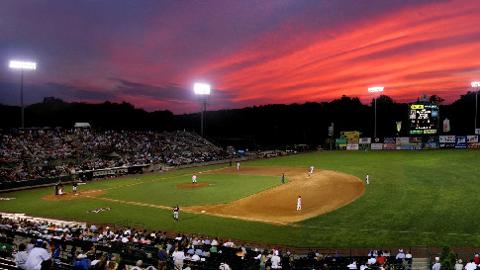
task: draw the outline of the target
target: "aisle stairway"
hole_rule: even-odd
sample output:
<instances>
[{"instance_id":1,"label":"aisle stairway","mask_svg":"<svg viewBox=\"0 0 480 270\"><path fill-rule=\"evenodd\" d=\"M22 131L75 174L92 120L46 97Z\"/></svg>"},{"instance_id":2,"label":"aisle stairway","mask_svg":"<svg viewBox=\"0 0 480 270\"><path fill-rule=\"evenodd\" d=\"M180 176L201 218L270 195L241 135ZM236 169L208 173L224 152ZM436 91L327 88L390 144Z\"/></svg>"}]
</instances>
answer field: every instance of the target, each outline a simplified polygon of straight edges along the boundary
<instances>
[{"instance_id":1,"label":"aisle stairway","mask_svg":"<svg viewBox=\"0 0 480 270\"><path fill-rule=\"evenodd\" d=\"M412 269L410 270L429 270L430 268L430 259L428 258L413 258L412 263Z\"/></svg>"}]
</instances>

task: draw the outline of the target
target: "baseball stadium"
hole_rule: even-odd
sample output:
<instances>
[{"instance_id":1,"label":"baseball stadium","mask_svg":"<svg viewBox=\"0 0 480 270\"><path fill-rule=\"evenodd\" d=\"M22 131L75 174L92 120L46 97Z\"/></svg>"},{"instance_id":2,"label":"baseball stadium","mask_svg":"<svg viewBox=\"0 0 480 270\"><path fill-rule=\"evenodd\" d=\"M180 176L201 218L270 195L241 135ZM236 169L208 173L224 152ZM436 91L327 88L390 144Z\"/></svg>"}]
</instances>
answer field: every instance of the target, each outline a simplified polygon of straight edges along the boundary
<instances>
[{"instance_id":1,"label":"baseball stadium","mask_svg":"<svg viewBox=\"0 0 480 270\"><path fill-rule=\"evenodd\" d=\"M265 269L332 270L477 270L480 266L480 220L476 215L480 201L480 125L477 102L480 89L480 63L474 60L480 48L479 2L466 0L442 1L223 1L79 1L1 1L0 6L0 58L7 64L0 68L0 270L210 270Z\"/></svg>"}]
</instances>

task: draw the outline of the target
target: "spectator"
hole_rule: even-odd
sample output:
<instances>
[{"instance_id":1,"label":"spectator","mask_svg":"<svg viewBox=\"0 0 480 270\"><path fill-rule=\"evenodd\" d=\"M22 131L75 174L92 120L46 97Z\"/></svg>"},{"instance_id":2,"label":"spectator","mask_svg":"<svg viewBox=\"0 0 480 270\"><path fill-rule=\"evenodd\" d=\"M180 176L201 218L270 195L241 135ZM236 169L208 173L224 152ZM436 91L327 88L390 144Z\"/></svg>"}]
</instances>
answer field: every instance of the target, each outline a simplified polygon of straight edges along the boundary
<instances>
[{"instance_id":1,"label":"spectator","mask_svg":"<svg viewBox=\"0 0 480 270\"><path fill-rule=\"evenodd\" d=\"M167 266L168 256L167 252L164 250L163 245L161 246L160 246L158 254L158 270L165 270Z\"/></svg>"},{"instance_id":2,"label":"spectator","mask_svg":"<svg viewBox=\"0 0 480 270\"><path fill-rule=\"evenodd\" d=\"M455 270L463 270L464 267L463 262L461 259L458 259L456 262L455 266L454 267Z\"/></svg>"},{"instance_id":3,"label":"spectator","mask_svg":"<svg viewBox=\"0 0 480 270\"><path fill-rule=\"evenodd\" d=\"M260 270L265 270L266 268L266 262L267 260L265 252L261 252L263 253L260 253L258 257L259 261Z\"/></svg>"},{"instance_id":4,"label":"spectator","mask_svg":"<svg viewBox=\"0 0 480 270\"><path fill-rule=\"evenodd\" d=\"M219 267L219 270L231 270L230 266L229 265L225 263L221 263Z\"/></svg>"},{"instance_id":5,"label":"spectator","mask_svg":"<svg viewBox=\"0 0 480 270\"><path fill-rule=\"evenodd\" d=\"M435 262L432 266L432 270L440 270L441 268L440 258L439 257L435 257Z\"/></svg>"},{"instance_id":6,"label":"spectator","mask_svg":"<svg viewBox=\"0 0 480 270\"><path fill-rule=\"evenodd\" d=\"M413 256L409 250L405 256L405 259L412 259L413 257Z\"/></svg>"},{"instance_id":7,"label":"spectator","mask_svg":"<svg viewBox=\"0 0 480 270\"><path fill-rule=\"evenodd\" d=\"M139 260L137 261L135 266L129 269L127 266L125 270L143 270L143 261L141 260Z\"/></svg>"},{"instance_id":8,"label":"spectator","mask_svg":"<svg viewBox=\"0 0 480 270\"><path fill-rule=\"evenodd\" d=\"M399 249L399 251L396 256L396 260L400 260L405 259L405 254L403 250L404 249Z\"/></svg>"},{"instance_id":9,"label":"spectator","mask_svg":"<svg viewBox=\"0 0 480 270\"><path fill-rule=\"evenodd\" d=\"M271 268L274 269L279 269L283 268L281 266L281 259L279 255L278 256L278 252L273 252L273 255L270 260L271 262Z\"/></svg>"},{"instance_id":10,"label":"spectator","mask_svg":"<svg viewBox=\"0 0 480 270\"><path fill-rule=\"evenodd\" d=\"M88 259L86 255L82 253L80 254L78 254L74 263L74 269L79 270L89 270L91 263L90 259Z\"/></svg>"},{"instance_id":11,"label":"spectator","mask_svg":"<svg viewBox=\"0 0 480 270\"><path fill-rule=\"evenodd\" d=\"M25 264L25 269L28 270L41 270L42 268L42 264L46 261L50 260L51 256L43 245L44 243L43 241L39 239L36 243L35 247L30 251Z\"/></svg>"},{"instance_id":12,"label":"spectator","mask_svg":"<svg viewBox=\"0 0 480 270\"><path fill-rule=\"evenodd\" d=\"M465 265L465 270L476 270L477 266L477 264L473 261L475 260L470 260L470 262Z\"/></svg>"},{"instance_id":13,"label":"spectator","mask_svg":"<svg viewBox=\"0 0 480 270\"><path fill-rule=\"evenodd\" d=\"M385 256L382 255L384 254L380 254L378 257L377 255L376 262L378 265L383 265L385 264L387 260Z\"/></svg>"},{"instance_id":14,"label":"spectator","mask_svg":"<svg viewBox=\"0 0 480 270\"><path fill-rule=\"evenodd\" d=\"M173 253L172 255L174 263L174 269L177 270L182 270L183 268L184 261L185 257L183 250L179 250L178 246Z\"/></svg>"},{"instance_id":15,"label":"spectator","mask_svg":"<svg viewBox=\"0 0 480 270\"><path fill-rule=\"evenodd\" d=\"M25 266L28 257L28 253L26 250L26 246L23 242L19 245L19 249L16 255L15 256L15 262L17 267L21 269L26 269L26 264Z\"/></svg>"},{"instance_id":16,"label":"spectator","mask_svg":"<svg viewBox=\"0 0 480 270\"><path fill-rule=\"evenodd\" d=\"M357 270L357 265L356 261L352 261L348 266L347 264L347 268L350 270Z\"/></svg>"}]
</instances>

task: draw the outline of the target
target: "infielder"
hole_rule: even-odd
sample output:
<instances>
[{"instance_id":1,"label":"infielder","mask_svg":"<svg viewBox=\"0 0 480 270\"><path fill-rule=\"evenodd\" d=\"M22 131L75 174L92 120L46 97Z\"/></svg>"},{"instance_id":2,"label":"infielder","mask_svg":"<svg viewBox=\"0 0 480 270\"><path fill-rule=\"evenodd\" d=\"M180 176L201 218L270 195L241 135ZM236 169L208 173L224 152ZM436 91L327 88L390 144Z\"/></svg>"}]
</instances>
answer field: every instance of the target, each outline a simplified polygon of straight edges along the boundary
<instances>
[{"instance_id":1,"label":"infielder","mask_svg":"<svg viewBox=\"0 0 480 270\"><path fill-rule=\"evenodd\" d=\"M197 182L197 176L196 175L192 175L192 184L196 184Z\"/></svg>"},{"instance_id":2,"label":"infielder","mask_svg":"<svg viewBox=\"0 0 480 270\"><path fill-rule=\"evenodd\" d=\"M299 211L303 210L302 209L302 199L300 195L299 195L297 199L297 206L296 210Z\"/></svg>"},{"instance_id":3,"label":"infielder","mask_svg":"<svg viewBox=\"0 0 480 270\"><path fill-rule=\"evenodd\" d=\"M367 173L365 177L365 182L367 186L369 183L369 174Z\"/></svg>"},{"instance_id":4,"label":"infielder","mask_svg":"<svg viewBox=\"0 0 480 270\"><path fill-rule=\"evenodd\" d=\"M178 222L179 218L179 207L177 204L176 207L173 208L173 218L175 222Z\"/></svg>"},{"instance_id":5,"label":"infielder","mask_svg":"<svg viewBox=\"0 0 480 270\"><path fill-rule=\"evenodd\" d=\"M308 174L310 176L313 174L314 170L314 166L310 166Z\"/></svg>"},{"instance_id":6,"label":"infielder","mask_svg":"<svg viewBox=\"0 0 480 270\"><path fill-rule=\"evenodd\" d=\"M73 182L72 187L72 192L76 194L77 192L78 185L77 182Z\"/></svg>"},{"instance_id":7,"label":"infielder","mask_svg":"<svg viewBox=\"0 0 480 270\"><path fill-rule=\"evenodd\" d=\"M236 165L237 172L238 171L240 170L240 162L237 162Z\"/></svg>"}]
</instances>

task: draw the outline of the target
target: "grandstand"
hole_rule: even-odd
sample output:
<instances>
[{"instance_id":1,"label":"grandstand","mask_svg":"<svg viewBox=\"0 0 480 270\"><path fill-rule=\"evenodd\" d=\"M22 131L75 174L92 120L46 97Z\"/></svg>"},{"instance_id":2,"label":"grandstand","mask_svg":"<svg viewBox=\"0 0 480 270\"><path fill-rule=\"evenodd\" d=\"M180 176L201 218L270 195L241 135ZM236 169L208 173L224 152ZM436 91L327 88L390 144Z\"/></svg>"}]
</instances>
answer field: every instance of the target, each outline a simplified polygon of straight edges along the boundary
<instances>
[{"instance_id":1,"label":"grandstand","mask_svg":"<svg viewBox=\"0 0 480 270\"><path fill-rule=\"evenodd\" d=\"M0 260L0 269L19 269L16 265L19 261L18 256L10 256L16 252L15 244L22 243L31 245L26 249L31 249L41 241L52 254L49 264L52 269L79 269L75 266L82 260L88 261L89 269L105 269L110 262L114 262L116 269L124 269L133 267L140 259L143 263L142 267L149 269L173 269L179 262L169 258L175 252L183 252L182 266L192 269L218 269L219 265L226 264L232 269L257 269L262 266L274 269L395 269L402 270L411 269L413 256L410 252L401 250L394 254L386 250L370 250L367 254L359 255L332 253L322 253L318 251L299 252L279 247L270 248L252 247L234 243L230 240L221 241L217 238L213 239L199 235L169 234L159 231L138 231L132 228L117 228L89 226L67 222L37 219L33 220L29 217L4 214L0 222L0 242L4 247Z\"/></svg>"},{"instance_id":2,"label":"grandstand","mask_svg":"<svg viewBox=\"0 0 480 270\"><path fill-rule=\"evenodd\" d=\"M60 179L87 171L98 170L117 167L146 167L152 165L157 165L165 167L221 160L231 158L230 154L194 133L184 131L170 132L136 131L116 131L112 130L98 131L81 128L71 129L49 128L42 129L14 130L16 131L1 134L0 143L0 181L17 181L47 178L55 178Z\"/></svg>"}]
</instances>

